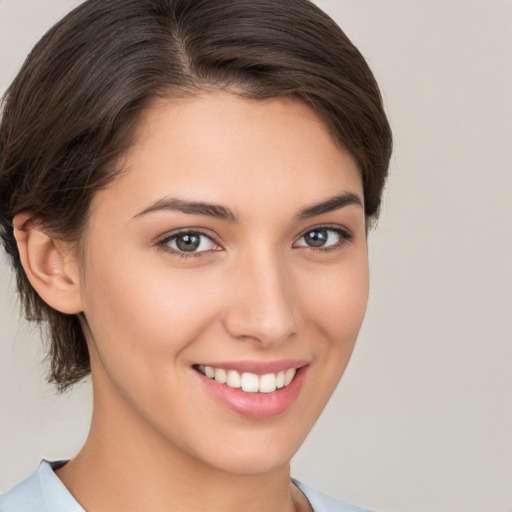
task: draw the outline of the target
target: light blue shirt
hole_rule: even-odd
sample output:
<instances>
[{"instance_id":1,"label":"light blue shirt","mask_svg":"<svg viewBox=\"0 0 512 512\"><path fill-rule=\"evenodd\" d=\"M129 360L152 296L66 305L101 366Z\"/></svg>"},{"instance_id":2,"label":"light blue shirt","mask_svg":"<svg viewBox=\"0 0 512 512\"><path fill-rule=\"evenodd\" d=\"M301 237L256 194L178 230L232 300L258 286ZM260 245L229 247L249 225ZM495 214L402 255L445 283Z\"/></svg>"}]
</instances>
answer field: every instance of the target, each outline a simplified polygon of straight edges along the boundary
<instances>
[{"instance_id":1,"label":"light blue shirt","mask_svg":"<svg viewBox=\"0 0 512 512\"><path fill-rule=\"evenodd\" d=\"M49 462L43 459L37 470L16 486L0 497L0 512L85 512L53 471L63 465L68 461ZM309 501L315 512L370 512L370 511L338 501L306 486L297 480L293 480L294 484L302 491Z\"/></svg>"}]
</instances>

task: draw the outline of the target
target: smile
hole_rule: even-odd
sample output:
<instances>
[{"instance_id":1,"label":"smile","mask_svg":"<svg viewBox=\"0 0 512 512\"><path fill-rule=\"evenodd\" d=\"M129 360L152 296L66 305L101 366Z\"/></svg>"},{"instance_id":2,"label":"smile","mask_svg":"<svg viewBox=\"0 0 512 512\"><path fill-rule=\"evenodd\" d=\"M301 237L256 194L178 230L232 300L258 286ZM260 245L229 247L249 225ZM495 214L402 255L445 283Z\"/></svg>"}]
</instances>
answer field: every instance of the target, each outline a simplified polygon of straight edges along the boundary
<instances>
[{"instance_id":1,"label":"smile","mask_svg":"<svg viewBox=\"0 0 512 512\"><path fill-rule=\"evenodd\" d=\"M290 408L298 397L310 368L309 362L304 360L289 360L285 361L264 362L235 361L212 364L194 364L192 368L202 384L203 388L212 399L238 415L254 419L263 419L280 415Z\"/></svg>"},{"instance_id":2,"label":"smile","mask_svg":"<svg viewBox=\"0 0 512 512\"><path fill-rule=\"evenodd\" d=\"M200 365L195 366L197 371L220 384L224 384L234 389L240 389L245 392L250 393L272 393L289 385L295 377L297 370L296 368L291 368L277 372L260 375L249 372L245 372L241 373L235 370L226 370L222 368L215 368L210 366Z\"/></svg>"}]
</instances>

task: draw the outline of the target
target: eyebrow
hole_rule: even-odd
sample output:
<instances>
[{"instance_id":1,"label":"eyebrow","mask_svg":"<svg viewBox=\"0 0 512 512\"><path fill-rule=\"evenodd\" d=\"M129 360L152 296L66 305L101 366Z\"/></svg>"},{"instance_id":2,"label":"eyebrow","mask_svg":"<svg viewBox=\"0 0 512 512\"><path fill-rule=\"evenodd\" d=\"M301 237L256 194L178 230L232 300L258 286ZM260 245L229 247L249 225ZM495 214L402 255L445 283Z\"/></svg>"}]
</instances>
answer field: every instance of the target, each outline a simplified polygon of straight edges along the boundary
<instances>
[{"instance_id":1,"label":"eyebrow","mask_svg":"<svg viewBox=\"0 0 512 512\"><path fill-rule=\"evenodd\" d=\"M144 209L135 215L134 219L152 212L164 210L178 211L186 214L197 215L202 215L228 221L235 222L238 220L238 215L228 208L220 205L205 202L191 201L172 197L170 198L162 198ZM332 197L304 209L299 212L296 217L299 220L303 220L343 208L349 205L355 205L363 208L363 203L360 197L354 193L347 192Z\"/></svg>"}]
</instances>

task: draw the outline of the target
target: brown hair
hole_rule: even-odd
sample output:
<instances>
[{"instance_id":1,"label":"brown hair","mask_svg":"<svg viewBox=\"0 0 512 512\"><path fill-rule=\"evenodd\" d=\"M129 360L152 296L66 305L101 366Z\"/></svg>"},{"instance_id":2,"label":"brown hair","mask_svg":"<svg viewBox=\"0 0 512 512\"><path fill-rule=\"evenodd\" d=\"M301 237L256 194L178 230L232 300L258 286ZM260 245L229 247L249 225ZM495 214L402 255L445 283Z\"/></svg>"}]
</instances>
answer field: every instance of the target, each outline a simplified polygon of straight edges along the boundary
<instances>
[{"instance_id":1,"label":"brown hair","mask_svg":"<svg viewBox=\"0 0 512 512\"><path fill-rule=\"evenodd\" d=\"M366 216L371 219L377 216L391 152L391 134L376 82L363 57L332 19L308 0L87 0L49 30L32 51L4 97L0 136L0 225L2 240L16 273L18 289L27 318L47 325L51 366L49 377L61 392L90 373L89 355L78 317L61 313L48 306L33 289L24 272L13 233L13 217L26 211L56 237L78 242L87 223L89 205L94 193L114 179L119 158L129 146L140 114L150 100L157 96L174 97L220 88L255 99L290 95L307 104L323 119L337 141L355 158L362 176Z\"/></svg>"}]
</instances>

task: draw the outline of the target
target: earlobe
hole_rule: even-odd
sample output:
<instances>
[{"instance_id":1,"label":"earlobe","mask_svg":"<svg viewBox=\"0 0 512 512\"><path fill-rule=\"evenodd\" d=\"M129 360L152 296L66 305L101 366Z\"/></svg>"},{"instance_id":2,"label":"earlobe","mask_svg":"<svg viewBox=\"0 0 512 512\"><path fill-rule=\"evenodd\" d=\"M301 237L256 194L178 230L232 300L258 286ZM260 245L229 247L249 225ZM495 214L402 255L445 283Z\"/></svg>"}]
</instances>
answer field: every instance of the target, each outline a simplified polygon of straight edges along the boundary
<instances>
[{"instance_id":1,"label":"earlobe","mask_svg":"<svg viewBox=\"0 0 512 512\"><path fill-rule=\"evenodd\" d=\"M77 314L83 310L80 289L79 276L76 263L68 246L62 242L52 238L42 226L36 223L27 224L29 214L19 214L14 219L14 235L16 239L22 265L29 280L35 290L46 303L53 308L65 314Z\"/></svg>"}]
</instances>

